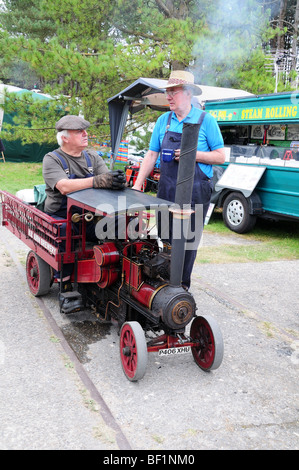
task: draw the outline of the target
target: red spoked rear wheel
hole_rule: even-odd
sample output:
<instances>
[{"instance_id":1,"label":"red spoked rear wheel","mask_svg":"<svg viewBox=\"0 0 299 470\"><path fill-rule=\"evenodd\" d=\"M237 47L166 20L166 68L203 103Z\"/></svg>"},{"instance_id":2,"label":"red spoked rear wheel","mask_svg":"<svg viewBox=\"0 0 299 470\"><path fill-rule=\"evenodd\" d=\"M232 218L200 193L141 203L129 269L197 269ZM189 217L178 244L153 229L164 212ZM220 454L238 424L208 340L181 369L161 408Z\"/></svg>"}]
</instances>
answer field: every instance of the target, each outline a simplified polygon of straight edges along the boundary
<instances>
[{"instance_id":1,"label":"red spoked rear wheel","mask_svg":"<svg viewBox=\"0 0 299 470\"><path fill-rule=\"evenodd\" d=\"M144 375L146 370L148 354L144 332L141 326L138 322L132 321L134 322L127 322L122 326L120 334L120 356L123 370L127 378L131 381L139 381Z\"/></svg>"},{"instance_id":2,"label":"red spoked rear wheel","mask_svg":"<svg viewBox=\"0 0 299 470\"><path fill-rule=\"evenodd\" d=\"M216 321L211 316L199 316L194 319L191 326L190 334L192 341L197 340L197 345L192 347L192 353L195 361L199 367L206 371L216 369L221 365L223 358L224 348L222 335L219 327Z\"/></svg>"},{"instance_id":3,"label":"red spoked rear wheel","mask_svg":"<svg viewBox=\"0 0 299 470\"><path fill-rule=\"evenodd\" d=\"M47 294L49 292L52 282L52 271L50 266L32 250L28 252L26 263L26 276L28 285L31 292L34 296L39 296Z\"/></svg>"}]
</instances>

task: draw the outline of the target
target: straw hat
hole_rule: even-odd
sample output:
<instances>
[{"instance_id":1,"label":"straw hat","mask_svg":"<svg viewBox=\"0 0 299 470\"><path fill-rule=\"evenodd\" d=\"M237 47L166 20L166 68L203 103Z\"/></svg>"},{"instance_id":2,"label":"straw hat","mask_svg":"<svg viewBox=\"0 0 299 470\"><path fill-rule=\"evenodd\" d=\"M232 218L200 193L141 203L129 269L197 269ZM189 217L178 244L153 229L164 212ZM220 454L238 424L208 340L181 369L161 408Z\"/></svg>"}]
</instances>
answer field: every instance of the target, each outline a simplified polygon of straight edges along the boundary
<instances>
[{"instance_id":1,"label":"straw hat","mask_svg":"<svg viewBox=\"0 0 299 470\"><path fill-rule=\"evenodd\" d=\"M194 75L190 72L179 70L177 71L172 71L168 80L167 84L162 88L166 89L172 87L177 87L186 85L192 88L194 94L199 96L202 92L201 88L197 85L194 84Z\"/></svg>"}]
</instances>

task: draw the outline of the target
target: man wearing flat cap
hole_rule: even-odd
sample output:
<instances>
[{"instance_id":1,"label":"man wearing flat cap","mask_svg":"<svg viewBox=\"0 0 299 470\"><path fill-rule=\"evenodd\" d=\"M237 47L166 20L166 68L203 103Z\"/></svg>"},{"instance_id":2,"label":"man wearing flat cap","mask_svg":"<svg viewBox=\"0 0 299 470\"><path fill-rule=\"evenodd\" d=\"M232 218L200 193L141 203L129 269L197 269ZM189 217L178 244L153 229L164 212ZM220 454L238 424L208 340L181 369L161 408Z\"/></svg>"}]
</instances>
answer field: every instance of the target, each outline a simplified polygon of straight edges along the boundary
<instances>
[{"instance_id":1,"label":"man wearing flat cap","mask_svg":"<svg viewBox=\"0 0 299 470\"><path fill-rule=\"evenodd\" d=\"M209 206L212 190L213 164L222 164L225 160L224 143L219 127L215 119L209 114L200 109L193 106L192 101L193 96L202 94L200 87L195 85L193 73L180 70L171 72L168 82L164 88L170 111L159 117L154 128L148 151L143 161L141 169L133 189L141 190L143 182L153 169L157 159L160 153L160 176L159 187L157 196L170 201L175 202L176 185L178 170L178 164L181 157L181 140L184 123L200 124L198 140L192 198L192 208L202 206L202 215L204 220ZM187 290L190 286L192 269L196 256L197 250L186 250L182 284ZM194 217L192 214L191 219L192 232L194 229Z\"/></svg>"},{"instance_id":2,"label":"man wearing flat cap","mask_svg":"<svg viewBox=\"0 0 299 470\"><path fill-rule=\"evenodd\" d=\"M66 115L59 120L55 126L57 133L58 149L45 155L43 162L43 175L46 185L46 197L44 209L45 212L58 220L65 219L67 215L67 200L66 196L68 193L89 188L102 189L100 188L119 190L125 188L125 175L121 170L109 171L103 160L95 151L90 149L86 150L88 143L88 135L87 130L90 125L90 123L81 117L73 115ZM71 275L73 270L73 264L65 264L63 267L63 273L55 273L57 280L63 284L61 290L65 292L72 289L70 282ZM65 313L69 313L80 308L77 301L65 302L64 309ZM88 223L86 235L88 240L97 241L95 234L95 228L93 223Z\"/></svg>"},{"instance_id":3,"label":"man wearing flat cap","mask_svg":"<svg viewBox=\"0 0 299 470\"><path fill-rule=\"evenodd\" d=\"M57 131L57 140L60 147L56 150L47 154L44 158L43 163L43 175L46 185L46 191L47 197L45 203L45 212L51 215L55 215L66 218L66 194L75 191L90 188L123 189L125 182L125 177L120 171L110 172L101 157L93 150L85 150L88 145L88 134L86 130L91 124L81 117L73 115L68 115L63 117L56 123L55 127Z\"/></svg>"}]
</instances>

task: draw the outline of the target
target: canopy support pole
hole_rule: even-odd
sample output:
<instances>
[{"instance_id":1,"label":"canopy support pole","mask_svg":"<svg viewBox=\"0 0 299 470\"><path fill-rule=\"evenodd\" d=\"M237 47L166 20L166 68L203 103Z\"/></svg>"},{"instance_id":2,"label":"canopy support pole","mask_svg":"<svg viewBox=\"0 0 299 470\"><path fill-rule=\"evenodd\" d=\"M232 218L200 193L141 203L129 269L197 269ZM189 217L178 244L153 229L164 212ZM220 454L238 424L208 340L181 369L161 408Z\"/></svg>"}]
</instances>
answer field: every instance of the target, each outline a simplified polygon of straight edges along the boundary
<instances>
[{"instance_id":1,"label":"canopy support pole","mask_svg":"<svg viewBox=\"0 0 299 470\"><path fill-rule=\"evenodd\" d=\"M112 170L114 166L117 156L118 151L120 146L120 141L121 143L123 133L126 123L129 111L131 101L127 101L124 105L120 122L117 135L114 146L112 149L112 153L110 163L110 169Z\"/></svg>"}]
</instances>

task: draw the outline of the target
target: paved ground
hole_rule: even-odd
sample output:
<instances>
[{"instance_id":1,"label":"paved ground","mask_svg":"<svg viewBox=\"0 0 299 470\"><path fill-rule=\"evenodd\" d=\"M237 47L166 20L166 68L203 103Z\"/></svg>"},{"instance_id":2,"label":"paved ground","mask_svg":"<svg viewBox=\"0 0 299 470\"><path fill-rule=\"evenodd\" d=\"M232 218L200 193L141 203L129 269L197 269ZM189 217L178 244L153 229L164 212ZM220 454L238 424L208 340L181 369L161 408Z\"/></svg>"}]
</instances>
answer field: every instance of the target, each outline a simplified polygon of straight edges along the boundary
<instances>
[{"instance_id":1,"label":"paved ground","mask_svg":"<svg viewBox=\"0 0 299 470\"><path fill-rule=\"evenodd\" d=\"M113 433L108 429L74 370L70 360L60 345L31 294L28 291L26 283L9 255L7 242L8 238L14 247L18 247L21 260L25 261L21 250L23 245L18 246L8 232L4 234L1 227L0 258L1 286L0 291L1 312L0 317L0 449L107 449L117 447Z\"/></svg>"},{"instance_id":2,"label":"paved ground","mask_svg":"<svg viewBox=\"0 0 299 470\"><path fill-rule=\"evenodd\" d=\"M196 267L193 278L192 291L196 299L199 313L212 315L218 322L224 338L225 350L224 360L220 368L210 373L201 372L190 356L160 358L150 353L146 375L139 383L129 383L122 372L118 352L118 337L116 327L105 328L87 313L67 318L59 313L56 302L57 288L53 287L49 295L44 297L44 303L52 312L57 323L77 348L85 371L98 388L119 426L123 429L132 449L182 450L221 449L299 449L299 395L298 382L299 360L298 295L299 261L253 264L205 265ZM9 255L9 248L16 248L20 260L24 262L24 246L4 228L0 228L0 266L1 276L0 299L0 449L108 449L119 448L115 432L103 419L100 407L91 399L72 364L50 327L34 298L28 292L24 279ZM219 241L206 238L205 243L215 243ZM235 236L230 240L237 243ZM229 241L223 238L222 243Z\"/></svg>"}]
</instances>

